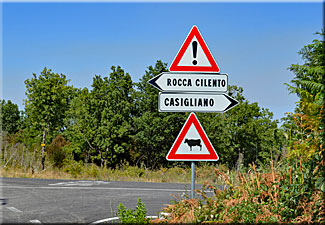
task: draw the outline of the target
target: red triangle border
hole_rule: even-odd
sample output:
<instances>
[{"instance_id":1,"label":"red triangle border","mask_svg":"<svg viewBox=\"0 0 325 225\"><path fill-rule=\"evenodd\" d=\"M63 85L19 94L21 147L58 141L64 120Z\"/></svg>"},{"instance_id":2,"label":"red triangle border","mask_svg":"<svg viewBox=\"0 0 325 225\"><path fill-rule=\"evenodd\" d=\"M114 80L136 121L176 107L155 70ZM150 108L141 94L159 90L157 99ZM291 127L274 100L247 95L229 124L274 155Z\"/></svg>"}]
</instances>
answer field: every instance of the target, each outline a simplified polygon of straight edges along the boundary
<instances>
[{"instance_id":1,"label":"red triangle border","mask_svg":"<svg viewBox=\"0 0 325 225\"><path fill-rule=\"evenodd\" d=\"M219 73L220 69L217 64L206 44L204 40L197 27L193 26L190 32L184 42L182 46L176 56L169 69L169 71L190 72L214 72ZM195 35L206 56L211 66L178 66L179 63L185 53L185 52L190 44Z\"/></svg>"},{"instance_id":2,"label":"red triangle border","mask_svg":"<svg viewBox=\"0 0 325 225\"><path fill-rule=\"evenodd\" d=\"M169 152L166 157L167 160L184 161L217 161L219 158L211 143L206 134L202 126L196 116L195 113L191 113L188 118L180 132ZM202 140L210 154L175 154L183 141L188 131L193 123L198 132Z\"/></svg>"}]
</instances>

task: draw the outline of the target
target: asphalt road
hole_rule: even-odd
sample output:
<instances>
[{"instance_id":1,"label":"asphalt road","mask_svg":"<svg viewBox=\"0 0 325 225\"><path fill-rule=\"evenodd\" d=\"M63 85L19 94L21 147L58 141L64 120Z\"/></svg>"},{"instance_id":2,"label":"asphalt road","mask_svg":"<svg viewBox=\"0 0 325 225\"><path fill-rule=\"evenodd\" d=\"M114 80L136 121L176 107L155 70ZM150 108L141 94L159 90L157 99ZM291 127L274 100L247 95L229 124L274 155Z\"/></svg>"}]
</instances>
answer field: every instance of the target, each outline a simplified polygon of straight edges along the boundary
<instances>
[{"instance_id":1,"label":"asphalt road","mask_svg":"<svg viewBox=\"0 0 325 225\"><path fill-rule=\"evenodd\" d=\"M0 213L0 222L7 223L90 223L108 218L116 217L117 209L119 203L123 203L126 207L135 209L138 197L145 203L147 210L147 215L152 216L157 216L164 206L169 203L173 199L172 194L179 196L185 194L189 196L190 184L162 183L129 182L109 181L88 181L66 180L35 179L15 178L0 178L1 183L0 204L2 215Z\"/></svg>"}]
</instances>

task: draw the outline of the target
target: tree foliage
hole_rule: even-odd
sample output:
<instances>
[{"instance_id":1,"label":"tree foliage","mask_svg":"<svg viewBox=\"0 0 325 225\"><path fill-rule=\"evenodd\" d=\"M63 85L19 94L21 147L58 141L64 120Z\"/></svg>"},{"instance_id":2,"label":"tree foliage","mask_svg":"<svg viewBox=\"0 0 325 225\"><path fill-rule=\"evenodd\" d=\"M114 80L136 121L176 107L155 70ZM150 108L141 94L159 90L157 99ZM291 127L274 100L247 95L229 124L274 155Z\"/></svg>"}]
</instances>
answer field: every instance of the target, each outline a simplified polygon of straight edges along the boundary
<instances>
[{"instance_id":1,"label":"tree foliage","mask_svg":"<svg viewBox=\"0 0 325 225\"><path fill-rule=\"evenodd\" d=\"M2 99L1 103L0 108L1 106L0 120L2 127L2 131L5 131L11 134L13 134L17 132L21 127L21 119L20 112L18 108L18 105L11 102L11 100L6 101Z\"/></svg>"},{"instance_id":2,"label":"tree foliage","mask_svg":"<svg viewBox=\"0 0 325 225\"><path fill-rule=\"evenodd\" d=\"M108 76L94 75L91 87L76 89L69 85L65 75L53 73L50 69L45 68L39 76L33 73L33 78L25 80L27 100L25 100L24 129L22 140L27 143L32 142L46 144L53 143L46 149L55 166L62 167L67 160L83 163L94 163L101 166L115 167L126 163L152 169L156 169L175 165L186 166L185 162L167 162L166 156L190 113L158 112L158 90L151 86L148 81L159 74L168 71L167 64L159 60L153 66L149 66L138 82L133 83L130 75L119 66L112 66ZM277 127L277 121L272 121L272 113L245 99L242 87L229 86L229 94L240 102L238 106L224 113L196 113L220 158L219 162L237 170L242 166L247 166L251 163L261 164L270 160L272 155L277 157L283 149L283 140L281 132ZM45 147L43 145L42 152L44 164Z\"/></svg>"},{"instance_id":3,"label":"tree foliage","mask_svg":"<svg viewBox=\"0 0 325 225\"><path fill-rule=\"evenodd\" d=\"M325 52L324 40L315 39L312 44L309 44L303 47L298 53L304 61L303 65L296 64L292 64L288 69L295 74L295 78L291 82L292 85L287 84L290 93L294 93L298 95L299 98L301 98L300 104L301 110L306 110L303 105L304 102L308 102L315 101L315 103L321 104L324 98L324 73L325 57L324 50ZM321 35L324 39L324 31L321 33L315 33Z\"/></svg>"},{"instance_id":4,"label":"tree foliage","mask_svg":"<svg viewBox=\"0 0 325 225\"><path fill-rule=\"evenodd\" d=\"M184 113L158 113L158 90L151 86L148 82L151 79L162 72L167 72L167 64L161 61L157 61L154 67L149 66L148 69L140 80L140 82L136 84L137 89L135 93L135 109L136 107L135 115L133 119L134 134L133 136L135 144L134 151L134 158L138 164L139 161L144 162L145 165L150 168L157 168L167 163L165 157L178 134L178 133L186 119Z\"/></svg>"},{"instance_id":5,"label":"tree foliage","mask_svg":"<svg viewBox=\"0 0 325 225\"><path fill-rule=\"evenodd\" d=\"M308 166L308 168L311 173L308 177L307 181L311 183L310 187L310 191L313 191L317 188L321 189L325 192L324 167L324 121L325 123L324 98L325 52L324 31L321 33L315 33L321 35L322 40L315 39L312 43L305 46L299 51L299 53L304 61L304 65L292 64L289 69L295 74L295 78L291 81L291 85L287 84L290 93L295 93L300 98L294 113L289 113L285 120L284 127L289 137L289 159L294 160L298 158L302 159Z\"/></svg>"},{"instance_id":6,"label":"tree foliage","mask_svg":"<svg viewBox=\"0 0 325 225\"><path fill-rule=\"evenodd\" d=\"M266 109L258 107L258 103L250 103L243 95L243 88L235 86L229 86L229 95L233 96L239 103L236 107L222 114L199 114L199 118L215 148L220 157L220 162L238 170L242 166L246 167L253 162L260 164L270 161L271 155L275 156L279 156L284 144L283 136L277 126L277 121L272 121L273 114Z\"/></svg>"},{"instance_id":7,"label":"tree foliage","mask_svg":"<svg viewBox=\"0 0 325 225\"><path fill-rule=\"evenodd\" d=\"M312 44L309 44L305 46L298 52L304 61L304 65L292 64L289 68L295 75L294 79L291 81L291 85L287 84L290 93L294 93L300 98L294 114L289 114L287 121L286 126L290 126L295 128L293 134L290 133L292 138L290 144L291 149L290 153L292 157L304 157L307 159L313 156L315 153L322 154L323 150L324 120L324 98L325 54L325 45L324 40L319 40L315 39ZM324 38L324 30L322 33L316 32Z\"/></svg>"},{"instance_id":8,"label":"tree foliage","mask_svg":"<svg viewBox=\"0 0 325 225\"><path fill-rule=\"evenodd\" d=\"M25 106L25 110L27 119L31 122L31 126L37 129L41 134L45 129L47 133L59 132L64 129L64 125L63 121L70 102L73 97L73 91L72 86L67 85L70 80L66 80L66 75L63 74L53 73L52 70L45 67L39 76L33 73L33 78L25 80L26 88L26 95L27 99L24 100Z\"/></svg>"},{"instance_id":9,"label":"tree foliage","mask_svg":"<svg viewBox=\"0 0 325 225\"><path fill-rule=\"evenodd\" d=\"M123 161L123 158L127 156L127 152L130 144L130 117L133 109L132 100L132 81L130 75L124 72L123 68L119 67L113 67L109 77L102 78L99 74L93 77L92 90L88 91L88 89L79 90L77 96L72 102L69 110L68 127L66 134L72 139L79 142L79 145L75 146L75 153L79 153L83 152L81 148L87 146L87 152L86 156L87 160L91 159L96 161L100 160L100 164L104 166L108 164L112 166L119 162Z\"/></svg>"},{"instance_id":10,"label":"tree foliage","mask_svg":"<svg viewBox=\"0 0 325 225\"><path fill-rule=\"evenodd\" d=\"M52 141L46 139L47 134L53 136L57 133L62 132L64 128L64 118L70 102L74 95L73 94L74 90L73 87L68 85L69 80L67 80L64 74L53 73L52 70L45 67L38 77L34 72L33 78L25 80L26 88L26 92L25 109L27 121L26 122L33 131L35 131L36 135L42 135L42 169L44 169L45 151L45 143L49 143Z\"/></svg>"}]
</instances>

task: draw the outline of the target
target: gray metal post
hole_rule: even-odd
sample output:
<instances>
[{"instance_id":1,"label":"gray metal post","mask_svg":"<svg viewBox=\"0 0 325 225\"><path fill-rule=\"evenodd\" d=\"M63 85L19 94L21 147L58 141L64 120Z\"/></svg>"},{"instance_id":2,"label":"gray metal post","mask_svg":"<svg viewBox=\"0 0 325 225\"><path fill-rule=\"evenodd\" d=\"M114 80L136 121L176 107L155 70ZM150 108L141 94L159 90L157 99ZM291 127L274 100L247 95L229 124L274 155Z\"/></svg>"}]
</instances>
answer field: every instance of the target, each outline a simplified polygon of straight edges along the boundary
<instances>
[{"instance_id":1,"label":"gray metal post","mask_svg":"<svg viewBox=\"0 0 325 225\"><path fill-rule=\"evenodd\" d=\"M194 196L195 182L195 163L193 160L191 163L191 197L192 199L196 196Z\"/></svg>"}]
</instances>

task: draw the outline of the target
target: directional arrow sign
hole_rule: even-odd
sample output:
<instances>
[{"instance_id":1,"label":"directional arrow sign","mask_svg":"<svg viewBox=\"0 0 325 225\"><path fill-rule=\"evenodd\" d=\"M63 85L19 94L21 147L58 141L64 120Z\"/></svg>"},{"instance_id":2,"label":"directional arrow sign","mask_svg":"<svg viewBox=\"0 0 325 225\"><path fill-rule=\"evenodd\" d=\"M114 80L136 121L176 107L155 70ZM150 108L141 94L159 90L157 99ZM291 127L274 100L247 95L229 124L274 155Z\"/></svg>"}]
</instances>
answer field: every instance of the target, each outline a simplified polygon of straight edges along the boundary
<instances>
[{"instance_id":1,"label":"directional arrow sign","mask_svg":"<svg viewBox=\"0 0 325 225\"><path fill-rule=\"evenodd\" d=\"M159 111L162 112L224 112L232 108L238 104L238 101L232 98L225 94L219 95L204 93L159 93Z\"/></svg>"},{"instance_id":2,"label":"directional arrow sign","mask_svg":"<svg viewBox=\"0 0 325 225\"><path fill-rule=\"evenodd\" d=\"M228 75L226 74L196 73L178 73L164 72L149 80L149 83L158 89L162 91L171 92L220 92L222 93L227 92L228 82Z\"/></svg>"}]
</instances>

